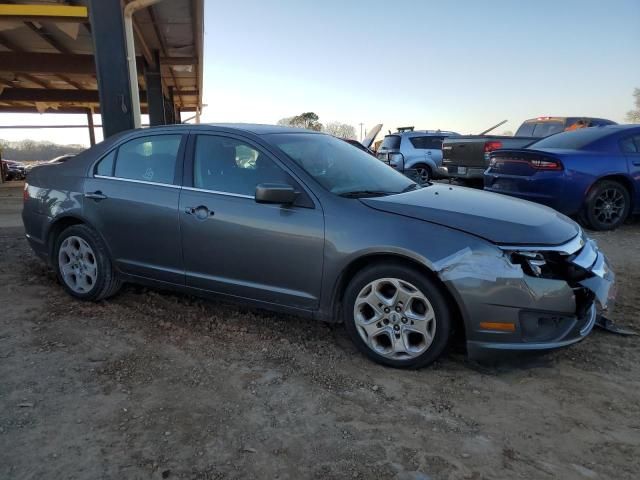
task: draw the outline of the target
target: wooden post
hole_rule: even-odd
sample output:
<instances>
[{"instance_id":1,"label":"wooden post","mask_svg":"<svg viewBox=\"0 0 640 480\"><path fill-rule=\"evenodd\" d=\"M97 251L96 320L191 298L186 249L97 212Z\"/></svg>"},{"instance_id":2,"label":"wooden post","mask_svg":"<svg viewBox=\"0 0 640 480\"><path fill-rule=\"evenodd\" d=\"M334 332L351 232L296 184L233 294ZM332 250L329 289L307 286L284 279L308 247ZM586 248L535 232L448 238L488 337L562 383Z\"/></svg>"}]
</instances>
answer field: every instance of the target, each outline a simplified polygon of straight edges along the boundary
<instances>
[{"instance_id":1,"label":"wooden post","mask_svg":"<svg viewBox=\"0 0 640 480\"><path fill-rule=\"evenodd\" d=\"M86 111L87 116L89 133L90 141L90 146L94 146L96 142L95 139L95 134L93 117L93 113L91 108L87 108L87 113Z\"/></svg>"}]
</instances>

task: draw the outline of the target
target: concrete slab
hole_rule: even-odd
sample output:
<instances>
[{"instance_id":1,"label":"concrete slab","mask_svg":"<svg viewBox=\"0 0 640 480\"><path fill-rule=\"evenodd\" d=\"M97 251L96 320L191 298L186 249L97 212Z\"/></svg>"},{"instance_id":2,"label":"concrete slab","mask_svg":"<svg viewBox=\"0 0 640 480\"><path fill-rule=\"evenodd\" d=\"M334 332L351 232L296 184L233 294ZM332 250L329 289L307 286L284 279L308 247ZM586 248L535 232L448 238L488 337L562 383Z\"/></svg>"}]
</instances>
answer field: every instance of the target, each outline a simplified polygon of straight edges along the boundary
<instances>
[{"instance_id":1,"label":"concrete slab","mask_svg":"<svg viewBox=\"0 0 640 480\"><path fill-rule=\"evenodd\" d=\"M0 228L22 229L23 225L21 216L23 199L22 199L24 183L20 181L13 181L0 184Z\"/></svg>"}]
</instances>

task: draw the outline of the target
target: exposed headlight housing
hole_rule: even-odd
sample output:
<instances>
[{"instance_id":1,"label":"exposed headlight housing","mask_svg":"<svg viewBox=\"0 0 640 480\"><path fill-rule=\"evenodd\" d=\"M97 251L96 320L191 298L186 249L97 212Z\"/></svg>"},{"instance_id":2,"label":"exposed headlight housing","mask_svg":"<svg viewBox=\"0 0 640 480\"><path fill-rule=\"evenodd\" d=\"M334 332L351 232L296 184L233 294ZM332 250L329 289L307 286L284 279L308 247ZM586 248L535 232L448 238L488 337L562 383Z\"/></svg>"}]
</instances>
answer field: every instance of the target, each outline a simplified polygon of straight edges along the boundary
<instances>
[{"instance_id":1,"label":"exposed headlight housing","mask_svg":"<svg viewBox=\"0 0 640 480\"><path fill-rule=\"evenodd\" d=\"M544 256L541 252L529 251L515 251L510 253L512 263L521 265L525 271L527 273L533 276L539 277L543 275L543 268L548 264Z\"/></svg>"}]
</instances>

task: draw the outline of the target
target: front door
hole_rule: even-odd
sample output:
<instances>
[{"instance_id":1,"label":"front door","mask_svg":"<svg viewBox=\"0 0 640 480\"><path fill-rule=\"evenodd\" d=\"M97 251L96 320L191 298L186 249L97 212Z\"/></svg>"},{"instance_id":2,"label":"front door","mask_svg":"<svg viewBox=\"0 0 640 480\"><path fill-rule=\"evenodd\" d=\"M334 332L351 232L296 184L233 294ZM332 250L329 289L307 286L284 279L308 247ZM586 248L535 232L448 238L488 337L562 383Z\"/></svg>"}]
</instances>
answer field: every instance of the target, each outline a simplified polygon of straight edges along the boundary
<instances>
[{"instance_id":1,"label":"front door","mask_svg":"<svg viewBox=\"0 0 640 480\"><path fill-rule=\"evenodd\" d=\"M324 217L320 207L292 176L281 163L251 142L241 137L222 135L198 135L193 138L193 159L188 164L189 187L184 187L180 200L180 219L187 285L204 290L276 304L305 309L318 308L323 262L324 234ZM255 188L258 183L287 183L301 192L295 205L258 204L254 200Z\"/></svg>"},{"instance_id":2,"label":"front door","mask_svg":"<svg viewBox=\"0 0 640 480\"><path fill-rule=\"evenodd\" d=\"M113 150L97 163L93 175L86 180L83 205L84 215L104 238L117 268L124 273L177 284L184 284L184 270L181 251L181 243L178 211L180 188L178 179L181 175L182 153L186 136L179 134L156 134L132 139Z\"/></svg>"}]
</instances>

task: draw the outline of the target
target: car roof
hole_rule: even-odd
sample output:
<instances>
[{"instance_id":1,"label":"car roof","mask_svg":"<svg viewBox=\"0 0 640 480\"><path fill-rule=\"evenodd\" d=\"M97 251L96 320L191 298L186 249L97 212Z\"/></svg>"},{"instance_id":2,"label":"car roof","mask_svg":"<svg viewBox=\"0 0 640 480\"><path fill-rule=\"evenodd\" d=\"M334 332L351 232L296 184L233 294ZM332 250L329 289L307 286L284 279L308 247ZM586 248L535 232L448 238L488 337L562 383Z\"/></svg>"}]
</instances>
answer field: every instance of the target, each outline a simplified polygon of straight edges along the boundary
<instances>
[{"instance_id":1,"label":"car roof","mask_svg":"<svg viewBox=\"0 0 640 480\"><path fill-rule=\"evenodd\" d=\"M451 135L459 135L459 133L451 131L435 130L413 130L415 131L399 132L392 133L385 135L388 136L392 135L399 136L406 136L410 137L419 136L428 136Z\"/></svg>"},{"instance_id":2,"label":"car roof","mask_svg":"<svg viewBox=\"0 0 640 480\"><path fill-rule=\"evenodd\" d=\"M582 119L587 120L594 120L612 122L612 121L607 119L598 117L582 116L539 116L541 117L531 118L526 120L522 123L533 123L551 121L565 121L569 119L574 119L578 120Z\"/></svg>"},{"instance_id":3,"label":"car roof","mask_svg":"<svg viewBox=\"0 0 640 480\"><path fill-rule=\"evenodd\" d=\"M284 133L304 133L323 134L323 132L300 128L277 125L262 124L240 123L205 123L201 124L173 124L151 127L151 129L163 129L187 128L193 130L198 130L221 129L229 131L233 131L251 133L256 135L260 135ZM140 129L141 132L148 129Z\"/></svg>"}]
</instances>

